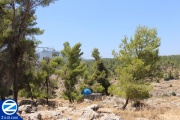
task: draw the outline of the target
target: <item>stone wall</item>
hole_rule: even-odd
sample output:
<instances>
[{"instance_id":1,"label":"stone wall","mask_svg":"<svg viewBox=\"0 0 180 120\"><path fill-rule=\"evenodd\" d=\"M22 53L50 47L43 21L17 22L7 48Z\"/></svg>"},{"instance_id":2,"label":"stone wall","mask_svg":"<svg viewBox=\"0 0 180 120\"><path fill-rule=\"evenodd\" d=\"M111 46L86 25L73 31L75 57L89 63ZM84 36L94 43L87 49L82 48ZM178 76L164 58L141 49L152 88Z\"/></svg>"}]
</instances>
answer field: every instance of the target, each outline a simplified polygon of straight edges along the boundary
<instances>
[{"instance_id":1,"label":"stone wall","mask_svg":"<svg viewBox=\"0 0 180 120\"><path fill-rule=\"evenodd\" d=\"M103 100L103 94L101 93L93 93L90 95L85 95L84 94L83 99L88 99L94 101L99 101Z\"/></svg>"}]
</instances>

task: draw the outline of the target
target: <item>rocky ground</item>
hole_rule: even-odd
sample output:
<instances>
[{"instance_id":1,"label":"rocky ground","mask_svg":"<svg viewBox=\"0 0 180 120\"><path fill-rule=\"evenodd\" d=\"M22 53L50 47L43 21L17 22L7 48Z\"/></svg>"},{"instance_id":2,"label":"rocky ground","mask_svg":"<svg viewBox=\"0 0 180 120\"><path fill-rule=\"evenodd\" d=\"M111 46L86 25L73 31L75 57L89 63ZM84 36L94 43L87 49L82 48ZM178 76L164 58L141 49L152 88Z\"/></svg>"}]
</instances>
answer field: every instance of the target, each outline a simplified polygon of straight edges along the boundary
<instances>
[{"instance_id":1,"label":"rocky ground","mask_svg":"<svg viewBox=\"0 0 180 120\"><path fill-rule=\"evenodd\" d=\"M46 105L43 100L36 102L39 104L36 106L31 103L33 102L21 102L19 109L19 115L25 120L180 120L180 92L179 88L180 84L180 80L174 80L170 81L163 81L159 83L153 83L154 88L152 92L153 97L150 98L145 100L141 101L141 107L132 107L133 101L130 101L125 111L121 109L125 101L123 98L113 97L108 96L106 97L104 96L102 100L98 101L93 101L86 99L81 103L75 103L71 104L67 101L62 99L56 99L50 100L50 101L49 105ZM172 92L176 92L176 96L172 96Z\"/></svg>"}]
</instances>

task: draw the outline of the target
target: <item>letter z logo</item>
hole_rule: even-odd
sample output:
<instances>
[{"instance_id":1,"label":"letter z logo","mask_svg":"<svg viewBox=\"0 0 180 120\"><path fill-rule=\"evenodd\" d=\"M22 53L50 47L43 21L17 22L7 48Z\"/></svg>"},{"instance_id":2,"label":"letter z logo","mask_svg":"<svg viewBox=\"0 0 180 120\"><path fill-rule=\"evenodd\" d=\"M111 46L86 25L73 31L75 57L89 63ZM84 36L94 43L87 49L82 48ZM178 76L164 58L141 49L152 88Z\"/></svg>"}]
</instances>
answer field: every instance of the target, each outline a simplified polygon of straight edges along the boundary
<instances>
[{"instance_id":1,"label":"letter z logo","mask_svg":"<svg viewBox=\"0 0 180 120\"><path fill-rule=\"evenodd\" d=\"M8 99L4 101L2 105L2 109L5 114L8 115L12 115L17 112L17 107L18 109L17 104L14 100L10 99Z\"/></svg>"}]
</instances>

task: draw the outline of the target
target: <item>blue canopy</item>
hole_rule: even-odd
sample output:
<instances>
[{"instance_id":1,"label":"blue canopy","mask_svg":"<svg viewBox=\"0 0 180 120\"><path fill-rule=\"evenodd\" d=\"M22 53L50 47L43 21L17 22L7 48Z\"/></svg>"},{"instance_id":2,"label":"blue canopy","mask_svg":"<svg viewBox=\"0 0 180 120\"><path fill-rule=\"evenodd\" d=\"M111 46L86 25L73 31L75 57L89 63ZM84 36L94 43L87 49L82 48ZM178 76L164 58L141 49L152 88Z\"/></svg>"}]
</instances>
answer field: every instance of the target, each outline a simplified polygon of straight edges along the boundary
<instances>
[{"instance_id":1,"label":"blue canopy","mask_svg":"<svg viewBox=\"0 0 180 120\"><path fill-rule=\"evenodd\" d=\"M91 90L87 88L86 88L80 93L84 95L88 95L92 94Z\"/></svg>"}]
</instances>

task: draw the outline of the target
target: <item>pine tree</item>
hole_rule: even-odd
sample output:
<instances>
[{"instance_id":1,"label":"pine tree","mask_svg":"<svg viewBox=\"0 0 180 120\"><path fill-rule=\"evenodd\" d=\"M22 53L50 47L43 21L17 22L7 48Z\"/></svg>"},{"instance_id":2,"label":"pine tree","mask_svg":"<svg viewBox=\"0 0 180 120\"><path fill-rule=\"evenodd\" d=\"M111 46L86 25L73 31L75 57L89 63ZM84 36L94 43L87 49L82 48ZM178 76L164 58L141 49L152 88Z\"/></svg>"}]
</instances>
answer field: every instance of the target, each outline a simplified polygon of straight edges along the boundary
<instances>
[{"instance_id":1,"label":"pine tree","mask_svg":"<svg viewBox=\"0 0 180 120\"><path fill-rule=\"evenodd\" d=\"M34 27L36 24L35 19L36 21L35 15L35 11L38 6L42 6L43 7L47 6L52 2L55 0L6 0L8 1L3 0L5 1L0 1L0 9L2 9L4 13L5 17L3 24L7 30L4 34L3 32L4 37L1 39L0 48L2 54L5 55L6 62L7 64L6 68L8 68L7 72L11 78L7 79L8 80L12 79L13 89L13 98L16 102L17 100L19 88L19 84L21 86L21 79L25 70L21 68L24 66L24 57L25 55L29 57L30 60L31 58L31 53L35 54L36 40L33 35L39 35L43 33L39 28ZM7 24L5 23L9 22L8 26L6 26ZM2 21L1 17L0 21Z\"/></svg>"},{"instance_id":2,"label":"pine tree","mask_svg":"<svg viewBox=\"0 0 180 120\"><path fill-rule=\"evenodd\" d=\"M94 48L92 54L92 58L93 56L95 60L94 71L94 72L91 79L91 84L95 84L95 86L97 86L98 89L102 90L101 92L103 92L107 95L109 94L108 92L108 88L110 85L110 81L109 83L108 76L109 72L107 68L105 66L100 56L100 54L97 48ZM98 87L98 84L95 83L99 83L99 85L102 85ZM93 86L93 88L97 88L96 87ZM101 86L104 88L104 89L101 88Z\"/></svg>"},{"instance_id":3,"label":"pine tree","mask_svg":"<svg viewBox=\"0 0 180 120\"><path fill-rule=\"evenodd\" d=\"M42 88L46 87L46 93L45 97L48 105L48 99L50 95L49 90L51 87L55 87L53 86L49 86L53 84L49 84L51 83L50 78L54 73L55 75L57 71L58 71L62 64L62 58L60 57L56 57L51 59L49 58L44 58L41 62L39 68L40 66L40 71L37 71L41 73L38 75L41 75L41 79L44 80L42 87Z\"/></svg>"},{"instance_id":4,"label":"pine tree","mask_svg":"<svg viewBox=\"0 0 180 120\"><path fill-rule=\"evenodd\" d=\"M114 90L114 85L110 90L111 94L117 94L126 98L126 102L123 107L124 110L125 108L128 103L129 99L137 101L145 98L149 97L149 93L151 86L150 88L149 82L153 80L158 78L160 70L158 65L156 64L159 60L159 55L158 57L160 43L160 39L161 38L157 37L157 33L156 29L150 29L146 27L139 26L136 31L134 36L135 37L130 39L129 44L126 36L122 41L122 44L120 45L119 60L120 60L122 64L117 70L117 71L119 75L119 82L116 88Z\"/></svg>"},{"instance_id":5,"label":"pine tree","mask_svg":"<svg viewBox=\"0 0 180 120\"><path fill-rule=\"evenodd\" d=\"M81 60L82 60L81 57L83 55L83 51L82 53L80 48L82 44L78 43L72 47L69 46L71 45L67 42L64 43L64 48L61 52L64 59L64 65L62 69L60 74L62 78L64 81L65 87L66 89L63 94L64 94L64 96L68 98L69 102L71 102L71 103L80 96L80 93L78 93L76 88L75 85L76 85L78 81L78 77L83 76L84 73L86 68L85 65L85 63L82 63Z\"/></svg>"}]
</instances>

